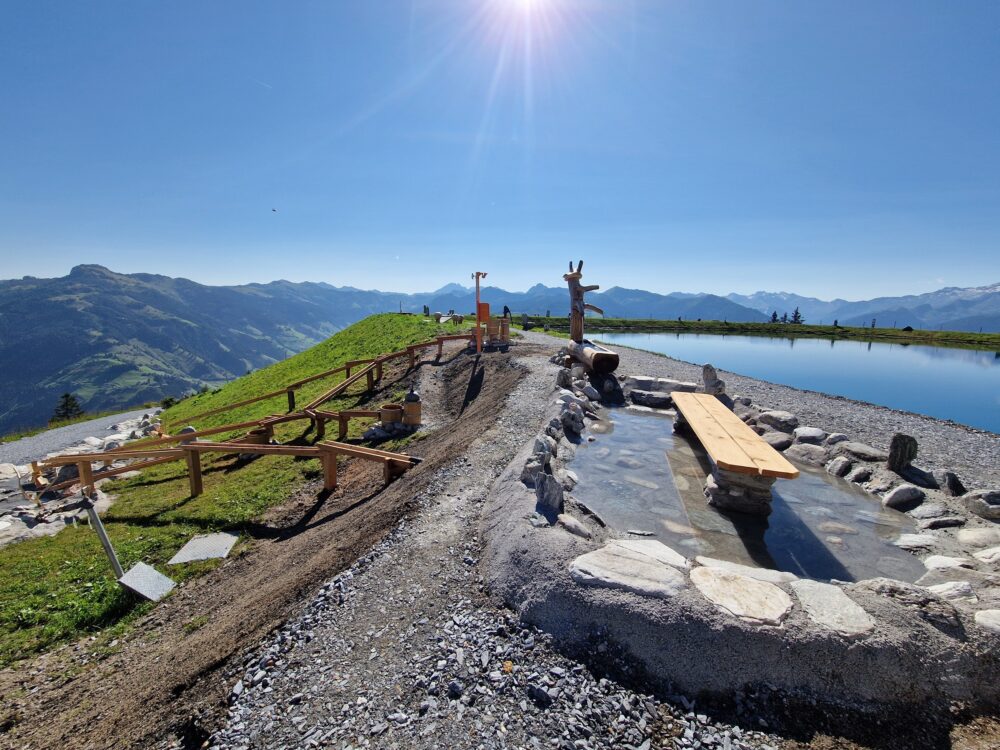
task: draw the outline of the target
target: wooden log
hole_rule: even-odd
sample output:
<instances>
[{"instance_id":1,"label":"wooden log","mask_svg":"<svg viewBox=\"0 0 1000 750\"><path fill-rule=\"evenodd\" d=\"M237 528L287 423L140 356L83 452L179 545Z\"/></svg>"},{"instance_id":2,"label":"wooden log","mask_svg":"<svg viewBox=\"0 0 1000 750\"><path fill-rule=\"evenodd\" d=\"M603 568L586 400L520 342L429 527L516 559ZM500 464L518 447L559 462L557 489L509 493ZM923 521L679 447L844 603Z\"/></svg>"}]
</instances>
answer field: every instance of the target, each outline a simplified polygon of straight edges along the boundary
<instances>
[{"instance_id":1,"label":"wooden log","mask_svg":"<svg viewBox=\"0 0 1000 750\"><path fill-rule=\"evenodd\" d=\"M203 487L200 454L194 450L186 450L186 458L188 469L190 492L190 497L197 497L201 495L203 491Z\"/></svg>"},{"instance_id":2,"label":"wooden log","mask_svg":"<svg viewBox=\"0 0 1000 750\"><path fill-rule=\"evenodd\" d=\"M145 468L161 464L180 460L184 456L178 455L164 458L152 459L129 464L125 466L100 470L93 475L93 481L96 482L122 474L131 471L139 471ZM46 487L53 491L61 490L71 486L77 483L78 479L72 479Z\"/></svg>"},{"instance_id":3,"label":"wooden log","mask_svg":"<svg viewBox=\"0 0 1000 750\"><path fill-rule=\"evenodd\" d=\"M259 445L231 442L218 443L200 442L185 445L183 450L201 452L237 453L269 455L287 455L316 457L320 455L320 448L311 446L275 445Z\"/></svg>"},{"instance_id":4,"label":"wooden log","mask_svg":"<svg viewBox=\"0 0 1000 750\"><path fill-rule=\"evenodd\" d=\"M598 374L609 374L615 371L619 364L619 355L611 350L585 340L580 343L572 341L568 344L568 351L573 358L584 365L589 371Z\"/></svg>"},{"instance_id":5,"label":"wooden log","mask_svg":"<svg viewBox=\"0 0 1000 750\"><path fill-rule=\"evenodd\" d=\"M46 467L77 464L85 458L88 463L93 461L116 460L128 458L154 458L172 456L179 458L183 456L181 449L172 449L134 450L113 453L105 452L97 453L75 454L52 457L41 462L41 465Z\"/></svg>"}]
</instances>

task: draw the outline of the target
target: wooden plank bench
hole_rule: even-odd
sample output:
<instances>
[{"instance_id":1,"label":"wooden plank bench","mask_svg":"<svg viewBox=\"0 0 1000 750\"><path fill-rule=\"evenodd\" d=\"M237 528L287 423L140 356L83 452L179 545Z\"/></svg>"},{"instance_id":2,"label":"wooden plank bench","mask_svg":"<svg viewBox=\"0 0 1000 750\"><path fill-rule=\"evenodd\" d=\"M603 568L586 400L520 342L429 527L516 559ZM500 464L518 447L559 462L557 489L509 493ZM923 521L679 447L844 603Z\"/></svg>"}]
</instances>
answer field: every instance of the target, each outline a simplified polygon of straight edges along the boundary
<instances>
[{"instance_id":1,"label":"wooden plank bench","mask_svg":"<svg viewBox=\"0 0 1000 750\"><path fill-rule=\"evenodd\" d=\"M712 394L674 391L671 395L674 403L706 451L719 468L736 473L788 479L799 477L799 471L785 458L768 444Z\"/></svg>"}]
</instances>

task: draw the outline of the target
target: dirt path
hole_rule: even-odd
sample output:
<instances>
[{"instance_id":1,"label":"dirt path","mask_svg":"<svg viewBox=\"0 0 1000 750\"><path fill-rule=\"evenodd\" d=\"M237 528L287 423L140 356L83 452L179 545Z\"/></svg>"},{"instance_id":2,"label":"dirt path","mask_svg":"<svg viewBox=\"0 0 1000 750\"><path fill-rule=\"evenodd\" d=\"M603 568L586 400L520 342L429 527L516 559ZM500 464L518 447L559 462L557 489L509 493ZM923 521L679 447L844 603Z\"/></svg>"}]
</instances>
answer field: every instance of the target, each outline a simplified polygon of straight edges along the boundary
<instances>
[{"instance_id":1,"label":"dirt path","mask_svg":"<svg viewBox=\"0 0 1000 750\"><path fill-rule=\"evenodd\" d=\"M274 510L256 532L258 540L247 553L183 587L140 621L117 651L106 658L93 658L88 640L0 673L0 693L6 703L0 745L13 748L147 748L171 734L187 746L199 746L206 727L216 724L230 691L221 674L229 661L285 621L321 584L365 554L413 508L413 499L442 466L450 462L493 423L507 394L523 373L509 354L485 355L479 362L464 355L439 368L453 382L447 393L428 404L428 415L438 427L409 451L425 460L383 491L380 466L353 461L342 473L340 485L330 497L321 498L318 486L307 486L281 508Z\"/></svg>"}]
</instances>

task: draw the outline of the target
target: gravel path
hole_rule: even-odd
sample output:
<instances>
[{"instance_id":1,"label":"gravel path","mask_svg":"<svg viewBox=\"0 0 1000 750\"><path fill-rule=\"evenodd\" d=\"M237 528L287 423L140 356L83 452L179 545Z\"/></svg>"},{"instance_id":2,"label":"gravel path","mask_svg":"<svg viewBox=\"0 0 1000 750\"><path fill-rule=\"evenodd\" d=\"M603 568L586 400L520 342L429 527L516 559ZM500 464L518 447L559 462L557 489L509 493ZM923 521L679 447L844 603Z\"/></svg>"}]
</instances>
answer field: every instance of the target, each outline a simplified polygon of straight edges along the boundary
<instances>
[{"instance_id":1,"label":"gravel path","mask_svg":"<svg viewBox=\"0 0 1000 750\"><path fill-rule=\"evenodd\" d=\"M50 430L12 442L0 444L0 463L11 463L22 465L43 457L47 454L62 450L81 442L89 436L105 437L112 431L111 426L117 422L138 418L153 411L149 409L141 409L107 416Z\"/></svg>"},{"instance_id":2,"label":"gravel path","mask_svg":"<svg viewBox=\"0 0 1000 750\"><path fill-rule=\"evenodd\" d=\"M468 447L466 454L441 470L418 499L419 511L355 565L326 584L299 615L228 674L232 690L228 722L208 739L211 748L333 747L338 748L595 748L708 747L737 749L778 745L760 733L712 722L711 718L630 690L557 653L544 633L520 626L511 612L497 605L485 592L479 562L478 522L489 488L522 445L537 434L556 372L546 359L556 348L548 337L538 340L546 351L523 349L517 360L529 369L507 401L494 426ZM438 385L430 373L422 385L425 413L433 420Z\"/></svg>"},{"instance_id":3,"label":"gravel path","mask_svg":"<svg viewBox=\"0 0 1000 750\"><path fill-rule=\"evenodd\" d=\"M926 469L947 469L955 471L968 488L1000 488L1000 435L951 422L845 398L768 382L719 369L720 377L726 381L727 393L749 396L757 406L788 411L798 416L802 425L818 427L828 432L841 432L856 440L887 450L893 433L901 432L914 436L919 442L919 456L915 464ZM701 382L701 366L645 351L614 345L621 358L618 375L638 374ZM528 332L531 341L536 341L545 334Z\"/></svg>"}]
</instances>

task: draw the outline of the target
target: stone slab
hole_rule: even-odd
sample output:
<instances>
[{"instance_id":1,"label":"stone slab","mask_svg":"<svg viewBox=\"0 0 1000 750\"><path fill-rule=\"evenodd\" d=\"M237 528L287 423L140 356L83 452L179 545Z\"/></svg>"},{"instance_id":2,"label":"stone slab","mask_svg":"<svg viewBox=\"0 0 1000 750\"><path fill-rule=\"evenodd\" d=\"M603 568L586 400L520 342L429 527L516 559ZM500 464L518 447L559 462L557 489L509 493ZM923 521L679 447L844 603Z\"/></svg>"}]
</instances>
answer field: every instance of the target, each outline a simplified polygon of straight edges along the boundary
<instances>
[{"instance_id":1,"label":"stone slab","mask_svg":"<svg viewBox=\"0 0 1000 750\"><path fill-rule=\"evenodd\" d=\"M908 550L917 550L928 549L934 546L937 542L937 538L929 534L901 534L899 538L894 542L895 546Z\"/></svg>"},{"instance_id":2,"label":"stone slab","mask_svg":"<svg viewBox=\"0 0 1000 750\"><path fill-rule=\"evenodd\" d=\"M175 585L174 581L159 572L152 567L144 563L137 563L118 580L120 584L139 595L151 601L158 601L171 592Z\"/></svg>"},{"instance_id":3,"label":"stone slab","mask_svg":"<svg viewBox=\"0 0 1000 750\"><path fill-rule=\"evenodd\" d=\"M690 567L690 561L683 555L658 540L646 539L625 539L611 541L608 546L620 548L650 557L664 564L681 569L686 569Z\"/></svg>"},{"instance_id":4,"label":"stone slab","mask_svg":"<svg viewBox=\"0 0 1000 750\"><path fill-rule=\"evenodd\" d=\"M691 581L705 597L719 608L741 619L759 624L779 625L792 608L792 601L788 594L773 584L710 567L697 567L691 573Z\"/></svg>"},{"instance_id":5,"label":"stone slab","mask_svg":"<svg viewBox=\"0 0 1000 750\"><path fill-rule=\"evenodd\" d=\"M733 562L702 556L698 556L695 561L700 565L722 571L744 576L749 578L774 584L787 583L798 580L798 576L792 573L765 568L752 567Z\"/></svg>"},{"instance_id":6,"label":"stone slab","mask_svg":"<svg viewBox=\"0 0 1000 750\"><path fill-rule=\"evenodd\" d=\"M687 586L683 574L676 569L646 554L613 543L575 558L569 565L570 577L579 584L620 589L646 596L670 598L681 592Z\"/></svg>"},{"instance_id":7,"label":"stone slab","mask_svg":"<svg viewBox=\"0 0 1000 750\"><path fill-rule=\"evenodd\" d=\"M238 535L226 532L220 532L211 534L195 536L188 542L167 562L171 565L202 560L226 557L238 539Z\"/></svg>"},{"instance_id":8,"label":"stone slab","mask_svg":"<svg viewBox=\"0 0 1000 750\"><path fill-rule=\"evenodd\" d=\"M957 600L975 603L978 599L972 586L968 581L948 581L940 584L925 586L928 590L945 599L954 601Z\"/></svg>"},{"instance_id":9,"label":"stone slab","mask_svg":"<svg viewBox=\"0 0 1000 750\"><path fill-rule=\"evenodd\" d=\"M1000 563L1000 546L996 546L973 553L973 556L980 561L989 564Z\"/></svg>"},{"instance_id":10,"label":"stone slab","mask_svg":"<svg viewBox=\"0 0 1000 750\"><path fill-rule=\"evenodd\" d=\"M975 622L980 626L996 634L1000 635L1000 609L990 609L976 612L975 617Z\"/></svg>"},{"instance_id":11,"label":"stone slab","mask_svg":"<svg viewBox=\"0 0 1000 750\"><path fill-rule=\"evenodd\" d=\"M939 555L930 555L922 561L925 566L928 570L934 570L964 567L972 567L968 558L962 558Z\"/></svg>"},{"instance_id":12,"label":"stone slab","mask_svg":"<svg viewBox=\"0 0 1000 750\"><path fill-rule=\"evenodd\" d=\"M874 622L871 617L840 588L836 585L809 580L800 580L791 582L790 586L810 618L814 622L847 638L859 637L873 630Z\"/></svg>"}]
</instances>

